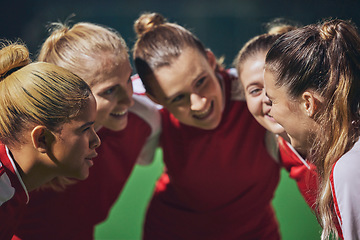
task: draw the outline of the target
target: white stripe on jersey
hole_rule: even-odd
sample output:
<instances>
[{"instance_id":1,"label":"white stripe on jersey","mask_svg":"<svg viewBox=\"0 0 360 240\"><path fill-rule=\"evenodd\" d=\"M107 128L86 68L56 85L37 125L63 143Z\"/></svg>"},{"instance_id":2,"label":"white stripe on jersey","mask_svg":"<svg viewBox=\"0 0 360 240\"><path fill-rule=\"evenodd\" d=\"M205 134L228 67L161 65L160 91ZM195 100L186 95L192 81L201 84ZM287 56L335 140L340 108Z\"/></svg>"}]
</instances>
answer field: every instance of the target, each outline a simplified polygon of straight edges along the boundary
<instances>
[{"instance_id":1,"label":"white stripe on jersey","mask_svg":"<svg viewBox=\"0 0 360 240\"><path fill-rule=\"evenodd\" d=\"M0 177L0 206L4 203L11 199L14 195L15 192L15 188L12 187L11 184L10 180L6 173L7 172L3 172ZM1 161L0 164L0 168L2 168L3 167Z\"/></svg>"},{"instance_id":2,"label":"white stripe on jersey","mask_svg":"<svg viewBox=\"0 0 360 240\"><path fill-rule=\"evenodd\" d=\"M151 129L151 134L148 138L138 158L137 163L143 165L150 164L153 160L156 149L158 147L160 132L161 134L161 118L159 110L159 106L153 102L145 95L141 95L133 94L134 104L129 110L131 112L135 114L141 118L148 123Z\"/></svg>"},{"instance_id":3,"label":"white stripe on jersey","mask_svg":"<svg viewBox=\"0 0 360 240\"><path fill-rule=\"evenodd\" d=\"M337 204L340 213L339 220L342 230L344 239L360 239L360 141L358 141L351 150L344 154L335 164L332 175L333 175L333 195L334 199Z\"/></svg>"}]
</instances>

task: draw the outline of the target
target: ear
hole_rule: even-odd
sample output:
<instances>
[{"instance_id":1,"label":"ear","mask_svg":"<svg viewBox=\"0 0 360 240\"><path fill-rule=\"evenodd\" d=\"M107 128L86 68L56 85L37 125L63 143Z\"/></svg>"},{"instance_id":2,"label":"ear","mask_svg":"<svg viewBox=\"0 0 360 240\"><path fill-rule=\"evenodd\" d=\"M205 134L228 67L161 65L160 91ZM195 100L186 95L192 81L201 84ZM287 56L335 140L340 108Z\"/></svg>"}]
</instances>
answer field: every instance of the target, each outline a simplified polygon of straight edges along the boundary
<instances>
[{"instance_id":1,"label":"ear","mask_svg":"<svg viewBox=\"0 0 360 240\"><path fill-rule=\"evenodd\" d=\"M48 149L49 145L51 141L50 135L52 135L52 133L44 126L39 125L35 127L34 127L32 131L31 132L31 138L34 148L38 150L41 153L46 153Z\"/></svg>"},{"instance_id":2,"label":"ear","mask_svg":"<svg viewBox=\"0 0 360 240\"><path fill-rule=\"evenodd\" d=\"M313 118L314 115L317 111L319 107L320 101L319 101L317 96L314 92L310 91L305 91L302 95L303 105L303 109L308 117Z\"/></svg>"},{"instance_id":3,"label":"ear","mask_svg":"<svg viewBox=\"0 0 360 240\"><path fill-rule=\"evenodd\" d=\"M215 70L217 63L216 58L212 51L209 49L206 50L207 59L212 69Z\"/></svg>"},{"instance_id":4,"label":"ear","mask_svg":"<svg viewBox=\"0 0 360 240\"><path fill-rule=\"evenodd\" d=\"M160 104L158 100L151 94L150 93L146 93L146 96L151 99L151 100L157 104Z\"/></svg>"}]
</instances>

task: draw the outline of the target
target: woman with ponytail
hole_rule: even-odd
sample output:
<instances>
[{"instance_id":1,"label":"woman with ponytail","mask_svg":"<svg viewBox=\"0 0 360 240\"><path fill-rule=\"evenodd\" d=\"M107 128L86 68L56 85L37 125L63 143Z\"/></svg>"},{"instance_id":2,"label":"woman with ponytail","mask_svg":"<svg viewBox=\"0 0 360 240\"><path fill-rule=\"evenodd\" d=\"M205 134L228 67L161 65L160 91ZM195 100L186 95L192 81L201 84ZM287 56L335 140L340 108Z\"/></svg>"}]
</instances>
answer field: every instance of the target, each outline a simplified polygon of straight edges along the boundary
<instances>
[{"instance_id":1,"label":"woman with ponytail","mask_svg":"<svg viewBox=\"0 0 360 240\"><path fill-rule=\"evenodd\" d=\"M102 145L98 149L99 156L94 160L95 165L91 170L89 178L84 181L73 183L64 190L42 189L31 194L32 199L27 208L26 213L16 233L16 239L28 240L33 239L72 240L89 240L94 239L94 227L106 219L112 207L122 191L136 163L145 164L151 162L158 144L158 135L160 131L160 115L156 105L144 95L133 93L132 75L133 73L129 58L127 45L119 33L108 27L86 22L79 22L70 27L64 24L56 23L50 35L43 44L38 59L40 61L52 63L65 68L78 75L88 83L95 97L97 115L94 126L102 141ZM62 226L61 232L58 227Z\"/></svg>"},{"instance_id":2,"label":"woman with ponytail","mask_svg":"<svg viewBox=\"0 0 360 240\"><path fill-rule=\"evenodd\" d=\"M264 74L266 93L272 103L272 107L270 113L285 129L290 138L292 144L299 153L314 163L317 169L319 178L319 188L316 206L316 211L319 221L323 228L322 239L328 239L333 234L345 239L360 239L360 233L360 176L360 161L359 157L360 151L359 139L360 101L360 37L356 27L351 22L340 20L329 20L322 23L307 26L290 32L281 36L267 54Z\"/></svg>"},{"instance_id":3,"label":"woman with ponytail","mask_svg":"<svg viewBox=\"0 0 360 240\"><path fill-rule=\"evenodd\" d=\"M166 170L157 182L153 197L149 205L144 225L144 240L170 239L203 240L235 239L250 240L256 239L279 240L280 236L277 221L271 203L272 198L279 181L279 165L267 151L264 141L266 130L256 121L248 110L239 87L238 81L232 70L226 70L217 61L213 53L204 47L197 37L180 25L167 22L159 13L142 14L135 24L135 29L138 35L133 54L136 68L149 97L162 106L162 133L160 139Z\"/></svg>"},{"instance_id":4,"label":"woman with ponytail","mask_svg":"<svg viewBox=\"0 0 360 240\"><path fill-rule=\"evenodd\" d=\"M94 123L96 115L96 103L89 87L82 79L65 69L49 63L30 63L29 53L26 47L20 44L4 44L0 51L0 166L0 239L5 240L11 239L29 201L29 192L51 181L57 177L63 176L83 180L89 176L89 169L93 164L93 159L97 154L95 150L99 145L100 141L94 129Z\"/></svg>"}]
</instances>

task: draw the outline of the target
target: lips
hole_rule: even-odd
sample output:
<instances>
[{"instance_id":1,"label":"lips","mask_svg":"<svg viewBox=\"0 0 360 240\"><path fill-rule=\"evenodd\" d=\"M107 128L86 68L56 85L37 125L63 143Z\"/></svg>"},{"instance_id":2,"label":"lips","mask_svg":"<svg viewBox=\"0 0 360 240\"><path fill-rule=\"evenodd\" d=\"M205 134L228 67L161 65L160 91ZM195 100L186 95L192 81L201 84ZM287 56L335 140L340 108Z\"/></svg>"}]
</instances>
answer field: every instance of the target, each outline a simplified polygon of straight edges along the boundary
<instances>
[{"instance_id":1,"label":"lips","mask_svg":"<svg viewBox=\"0 0 360 240\"><path fill-rule=\"evenodd\" d=\"M195 113L193 113L193 117L200 120L205 118L209 116L211 114L214 107L214 105L213 101L212 101L209 107L206 109L202 111L199 111Z\"/></svg>"},{"instance_id":2,"label":"lips","mask_svg":"<svg viewBox=\"0 0 360 240\"><path fill-rule=\"evenodd\" d=\"M127 115L125 114L129 111L127 109L123 111L113 112L112 111L111 115L117 117L121 117L125 115Z\"/></svg>"},{"instance_id":3,"label":"lips","mask_svg":"<svg viewBox=\"0 0 360 240\"><path fill-rule=\"evenodd\" d=\"M94 154L90 155L90 156L85 158L86 162L88 162L89 166L91 167L93 164L93 159L97 157L98 154L95 152Z\"/></svg>"},{"instance_id":4,"label":"lips","mask_svg":"<svg viewBox=\"0 0 360 240\"><path fill-rule=\"evenodd\" d=\"M84 159L91 160L92 160L92 159L97 157L98 156L97 152L94 152L94 153Z\"/></svg>"}]
</instances>

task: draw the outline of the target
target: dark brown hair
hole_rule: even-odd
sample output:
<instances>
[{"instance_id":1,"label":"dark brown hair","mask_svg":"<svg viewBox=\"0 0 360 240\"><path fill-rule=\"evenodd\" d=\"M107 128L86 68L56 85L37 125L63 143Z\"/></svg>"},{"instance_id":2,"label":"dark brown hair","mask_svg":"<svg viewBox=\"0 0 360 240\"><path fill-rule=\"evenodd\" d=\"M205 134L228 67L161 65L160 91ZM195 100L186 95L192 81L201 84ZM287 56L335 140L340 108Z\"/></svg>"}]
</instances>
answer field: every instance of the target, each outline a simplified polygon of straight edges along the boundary
<instances>
[{"instance_id":1,"label":"dark brown hair","mask_svg":"<svg viewBox=\"0 0 360 240\"><path fill-rule=\"evenodd\" d=\"M145 88L148 93L152 92L149 86L148 82L154 70L163 66L169 66L174 60L178 58L184 49L190 47L198 50L206 58L206 49L197 37L185 28L175 23L168 23L164 17L157 13L144 13L135 21L134 28L138 36L138 39L134 46L133 55L136 69L144 84Z\"/></svg>"},{"instance_id":2,"label":"dark brown hair","mask_svg":"<svg viewBox=\"0 0 360 240\"><path fill-rule=\"evenodd\" d=\"M309 89L319 94L324 100L316 114L315 119L319 124L320 130L313 144L311 158L317 167L320 179L319 196L317 202L318 212L318 218L323 228L322 239L327 239L331 231L336 232L333 221L333 200L331 194L329 177L334 163L345 153L350 149L357 140L359 135L356 124L359 120L360 86L360 37L355 25L348 21L335 19L297 29L285 34L279 38L267 54L265 68L275 74L276 86L285 86L289 98L296 98Z\"/></svg>"}]
</instances>

